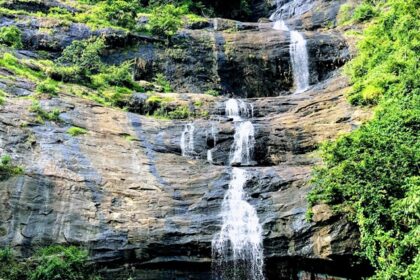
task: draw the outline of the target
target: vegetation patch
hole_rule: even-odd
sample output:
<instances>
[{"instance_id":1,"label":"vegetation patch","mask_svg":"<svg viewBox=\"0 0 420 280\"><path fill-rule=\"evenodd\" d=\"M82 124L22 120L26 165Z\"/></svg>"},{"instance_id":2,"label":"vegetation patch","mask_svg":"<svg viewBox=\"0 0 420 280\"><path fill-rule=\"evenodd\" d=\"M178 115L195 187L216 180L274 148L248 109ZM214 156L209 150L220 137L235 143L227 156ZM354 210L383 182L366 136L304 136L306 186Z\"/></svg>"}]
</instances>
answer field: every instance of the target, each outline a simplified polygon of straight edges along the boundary
<instances>
[{"instance_id":1,"label":"vegetation patch","mask_svg":"<svg viewBox=\"0 0 420 280\"><path fill-rule=\"evenodd\" d=\"M61 121L59 117L60 113L61 113L59 109L54 109L50 111L47 111L43 109L39 101L33 101L30 111L36 114L36 122L42 124L46 123L45 122L45 121L49 121L60 122Z\"/></svg>"},{"instance_id":2,"label":"vegetation patch","mask_svg":"<svg viewBox=\"0 0 420 280\"><path fill-rule=\"evenodd\" d=\"M360 232L361 254L370 261L377 273L371 279L419 279L420 275L420 202L420 143L419 139L420 123L420 81L418 77L418 63L420 18L418 18L419 2L415 0L391 0L379 2L375 5L365 1L359 9L361 16L355 16L362 20L375 16L364 33L364 37L359 44L359 55L347 65L347 72L353 83L353 89L349 95L350 103L357 105L375 105L375 115L373 119L350 134L340 137L337 141L326 143L322 149L324 165L316 169L313 178L314 189L309 197L310 206L320 202L330 204L337 211L345 214L358 225ZM372 15L370 11L381 11Z\"/></svg>"},{"instance_id":3,"label":"vegetation patch","mask_svg":"<svg viewBox=\"0 0 420 280\"><path fill-rule=\"evenodd\" d=\"M12 249L8 248L0 249L0 278L10 280L52 280L56 279L79 280L100 280L101 278L96 274L95 269L88 261L88 251L74 246L67 246L55 245L38 249L32 257L23 260L19 260Z\"/></svg>"},{"instance_id":4,"label":"vegetation patch","mask_svg":"<svg viewBox=\"0 0 420 280\"><path fill-rule=\"evenodd\" d=\"M7 177L18 175L23 173L23 168L15 165L12 162L12 158L8 155L4 155L0 157L0 180L3 180L9 178ZM1 258L1 253L0 255L0 260Z\"/></svg>"},{"instance_id":5,"label":"vegetation patch","mask_svg":"<svg viewBox=\"0 0 420 280\"><path fill-rule=\"evenodd\" d=\"M71 127L67 130L67 134L69 134L71 136L76 137L80 135L83 135L87 133L87 130L83 128L74 126L72 127Z\"/></svg>"},{"instance_id":6,"label":"vegetation patch","mask_svg":"<svg viewBox=\"0 0 420 280\"><path fill-rule=\"evenodd\" d=\"M21 48L23 47L21 35L22 35L20 30L15 26L3 26L5 27L0 27L0 44L2 44L15 48Z\"/></svg>"}]
</instances>

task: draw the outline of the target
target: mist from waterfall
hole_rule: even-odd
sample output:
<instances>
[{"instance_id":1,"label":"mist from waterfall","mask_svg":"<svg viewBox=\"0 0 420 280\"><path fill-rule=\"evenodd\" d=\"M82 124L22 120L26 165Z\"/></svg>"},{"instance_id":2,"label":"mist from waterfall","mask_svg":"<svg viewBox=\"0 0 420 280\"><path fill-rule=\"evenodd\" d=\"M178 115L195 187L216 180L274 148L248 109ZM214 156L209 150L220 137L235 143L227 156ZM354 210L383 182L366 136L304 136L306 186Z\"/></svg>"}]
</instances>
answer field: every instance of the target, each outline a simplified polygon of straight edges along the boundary
<instances>
[{"instance_id":1,"label":"mist from waterfall","mask_svg":"<svg viewBox=\"0 0 420 280\"><path fill-rule=\"evenodd\" d=\"M223 220L221 231L214 238L212 242L212 250L215 279L224 279L240 280L244 279L251 280L264 280L263 269L264 261L263 257L262 234L262 229L255 209L246 200L244 189L243 189L248 179L248 175L246 169L236 168L232 168L232 178L222 203L221 215Z\"/></svg>"},{"instance_id":2,"label":"mist from waterfall","mask_svg":"<svg viewBox=\"0 0 420 280\"><path fill-rule=\"evenodd\" d=\"M283 20L278 20L273 24L273 29L290 32L290 52L294 83L295 83L296 93L300 93L306 91L309 87L309 61L308 52L306 47L307 43L305 39L301 33L297 31L290 31L290 30Z\"/></svg>"}]
</instances>

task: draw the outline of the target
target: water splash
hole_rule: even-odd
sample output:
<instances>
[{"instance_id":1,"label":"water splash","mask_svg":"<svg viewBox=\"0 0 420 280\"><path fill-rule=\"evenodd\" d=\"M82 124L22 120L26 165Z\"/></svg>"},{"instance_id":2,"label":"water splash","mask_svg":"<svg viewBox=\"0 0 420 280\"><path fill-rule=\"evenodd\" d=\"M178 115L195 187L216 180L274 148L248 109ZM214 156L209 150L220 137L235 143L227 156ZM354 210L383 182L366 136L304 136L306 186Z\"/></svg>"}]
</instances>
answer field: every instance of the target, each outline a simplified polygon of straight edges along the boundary
<instances>
[{"instance_id":1,"label":"water splash","mask_svg":"<svg viewBox=\"0 0 420 280\"><path fill-rule=\"evenodd\" d=\"M231 152L230 163L232 165L248 165L251 163L254 150L255 142L255 132L253 124L250 121L240 122L240 123L236 125L234 138L234 142L231 148Z\"/></svg>"},{"instance_id":2,"label":"water splash","mask_svg":"<svg viewBox=\"0 0 420 280\"><path fill-rule=\"evenodd\" d=\"M223 200L221 214L223 223L220 233L217 234L212 241L212 251L215 279L225 279L240 280L244 279L251 280L264 280L263 269L264 261L263 257L262 234L262 229L255 209L245 199L245 194L243 188L247 181L247 174L246 170L238 168L232 168L232 179L229 185L229 189L226 193Z\"/></svg>"},{"instance_id":3,"label":"water splash","mask_svg":"<svg viewBox=\"0 0 420 280\"><path fill-rule=\"evenodd\" d=\"M226 116L233 119L235 121L239 121L243 119L241 118L249 118L253 116L253 107L252 105L247 103L242 100L234 99L228 99L230 100L226 101L225 106Z\"/></svg>"},{"instance_id":4,"label":"water splash","mask_svg":"<svg viewBox=\"0 0 420 280\"><path fill-rule=\"evenodd\" d=\"M279 20L275 21L275 22L273 26L273 29L278 30L289 32L290 30L283 20Z\"/></svg>"},{"instance_id":5,"label":"water splash","mask_svg":"<svg viewBox=\"0 0 420 280\"><path fill-rule=\"evenodd\" d=\"M195 128L193 123L189 123L191 124L186 124L183 132L181 136L180 147L181 145L182 156L193 156L194 154L194 132Z\"/></svg>"}]
</instances>

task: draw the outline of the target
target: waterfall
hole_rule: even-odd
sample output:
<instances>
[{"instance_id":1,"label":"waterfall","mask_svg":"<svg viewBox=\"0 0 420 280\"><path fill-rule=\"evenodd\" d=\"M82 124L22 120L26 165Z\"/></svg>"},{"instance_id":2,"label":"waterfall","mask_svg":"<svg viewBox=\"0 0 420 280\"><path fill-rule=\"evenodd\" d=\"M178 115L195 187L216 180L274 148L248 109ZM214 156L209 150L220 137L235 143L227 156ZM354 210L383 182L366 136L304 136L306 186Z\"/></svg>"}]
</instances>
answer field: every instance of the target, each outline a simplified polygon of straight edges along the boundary
<instances>
[{"instance_id":1,"label":"waterfall","mask_svg":"<svg viewBox=\"0 0 420 280\"><path fill-rule=\"evenodd\" d=\"M247 118L252 117L253 115L253 109L252 105L248 104L242 100L234 99L230 99L226 102L225 106L226 116L233 119L234 121L238 121L242 120L242 117Z\"/></svg>"},{"instance_id":2,"label":"waterfall","mask_svg":"<svg viewBox=\"0 0 420 280\"><path fill-rule=\"evenodd\" d=\"M300 93L306 91L309 87L309 73L308 54L306 46L306 41L301 33L297 31L291 31L290 34L291 41L290 48L290 52L292 60L292 65L293 73L296 89L296 93Z\"/></svg>"},{"instance_id":3,"label":"waterfall","mask_svg":"<svg viewBox=\"0 0 420 280\"><path fill-rule=\"evenodd\" d=\"M255 133L253 124L250 121L240 122L240 123L236 125L235 131L234 140L231 151L230 164L233 165L241 164L242 165L249 165L251 162L254 149L255 141L254 135Z\"/></svg>"},{"instance_id":4,"label":"waterfall","mask_svg":"<svg viewBox=\"0 0 420 280\"><path fill-rule=\"evenodd\" d=\"M191 123L186 125L181 136L180 146L181 145L182 156L192 156L194 153L194 132L195 128L193 123Z\"/></svg>"},{"instance_id":5,"label":"waterfall","mask_svg":"<svg viewBox=\"0 0 420 280\"><path fill-rule=\"evenodd\" d=\"M290 31L290 30L283 20L278 20L273 24L273 29L290 32L290 52L293 74L294 81L296 89L296 93L300 93L306 91L309 87L309 62L308 53L306 45L306 41L301 33L297 31Z\"/></svg>"},{"instance_id":6,"label":"waterfall","mask_svg":"<svg viewBox=\"0 0 420 280\"><path fill-rule=\"evenodd\" d=\"M244 169L236 168L232 168L232 179L229 185L229 189L226 193L223 200L221 214L223 222L221 230L214 238L212 242L213 259L215 259L215 279L225 279L240 280L244 279L251 280L260 280L264 279L263 272L263 260L262 229L256 211L245 199L245 194L243 188L247 181L247 173Z\"/></svg>"},{"instance_id":7,"label":"waterfall","mask_svg":"<svg viewBox=\"0 0 420 280\"><path fill-rule=\"evenodd\" d=\"M246 195L243 188L248 179L248 172L244 168L233 167L229 188L224 197L221 208L222 226L220 232L213 238L212 245L213 269L215 279L248 280L264 280L263 269L264 261L262 241L262 229L255 208L246 201ZM253 117L253 106L241 100L233 99L229 99L226 103L226 116L233 119L235 127L234 141L232 145L229 157L229 163L232 165L248 165L252 162L255 142L255 133L253 123L245 118Z\"/></svg>"}]
</instances>

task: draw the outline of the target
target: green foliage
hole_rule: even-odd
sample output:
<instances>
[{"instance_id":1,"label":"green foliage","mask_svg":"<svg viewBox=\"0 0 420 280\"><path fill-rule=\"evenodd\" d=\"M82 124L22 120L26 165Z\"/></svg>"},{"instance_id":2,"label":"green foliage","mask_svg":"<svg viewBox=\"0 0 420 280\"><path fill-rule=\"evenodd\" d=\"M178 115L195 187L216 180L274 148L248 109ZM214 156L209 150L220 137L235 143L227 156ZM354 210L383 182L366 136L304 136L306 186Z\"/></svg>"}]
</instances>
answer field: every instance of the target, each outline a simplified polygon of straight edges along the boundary
<instances>
[{"instance_id":1,"label":"green foliage","mask_svg":"<svg viewBox=\"0 0 420 280\"><path fill-rule=\"evenodd\" d=\"M157 7L153 9L150 15L148 24L148 28L152 33L157 35L162 36L170 37L174 35L183 24L182 17L184 15L188 12L188 8L185 5L177 7L172 4L168 4L168 5Z\"/></svg>"},{"instance_id":2,"label":"green foliage","mask_svg":"<svg viewBox=\"0 0 420 280\"><path fill-rule=\"evenodd\" d=\"M159 73L159 74L156 75L154 79L154 83L155 83L163 88L163 91L167 93L172 91L172 88L169 81L166 78L164 74Z\"/></svg>"},{"instance_id":3,"label":"green foliage","mask_svg":"<svg viewBox=\"0 0 420 280\"><path fill-rule=\"evenodd\" d=\"M205 94L210 95L216 97L220 95L219 91L212 89L211 90L207 90L205 93Z\"/></svg>"},{"instance_id":4,"label":"green foliage","mask_svg":"<svg viewBox=\"0 0 420 280\"><path fill-rule=\"evenodd\" d=\"M97 88L104 87L112 86L129 87L136 87L136 85L133 81L132 73L131 69L132 65L131 63L127 61L117 66L103 66L101 72L98 74L91 76L92 85Z\"/></svg>"},{"instance_id":5,"label":"green foliage","mask_svg":"<svg viewBox=\"0 0 420 280\"><path fill-rule=\"evenodd\" d=\"M370 25L365 31L364 38L359 44L359 55L352 61L348 65L346 71L354 84L353 89L349 97L352 104L377 104L380 99L383 95L393 95L397 93L407 94L419 86L420 81L418 67L419 36L420 23L417 12L419 7L418 2L412 0L408 1L395 0L391 1L386 1L379 15L374 24Z\"/></svg>"},{"instance_id":6,"label":"green foliage","mask_svg":"<svg viewBox=\"0 0 420 280\"><path fill-rule=\"evenodd\" d=\"M13 55L9 53L4 53L2 57L0 59L0 67L6 68L7 69L12 72L18 76L21 76L29 79L35 81L36 81L45 77L44 76L42 72L36 71L32 69L27 65L26 66L25 61L20 60Z\"/></svg>"},{"instance_id":7,"label":"green foliage","mask_svg":"<svg viewBox=\"0 0 420 280\"><path fill-rule=\"evenodd\" d=\"M88 262L88 254L87 250L81 249L74 246L64 246L57 245L38 249L31 258L19 261L10 248L0 249L0 278L7 280L54 280L58 279L75 280L98 280L101 278L96 276L94 269Z\"/></svg>"},{"instance_id":8,"label":"green foliage","mask_svg":"<svg viewBox=\"0 0 420 280\"><path fill-rule=\"evenodd\" d=\"M87 23L89 25L95 27L106 27L113 26L120 27L128 29L132 29L135 27L136 23L137 12L140 8L139 1L124 1L120 0L114 1L108 0L106 1L90 1L89 0L90 4L95 4L92 9L80 14L76 15L76 19L81 22Z\"/></svg>"},{"instance_id":9,"label":"green foliage","mask_svg":"<svg viewBox=\"0 0 420 280\"><path fill-rule=\"evenodd\" d=\"M36 88L36 91L39 93L47 93L53 95L57 95L59 89L56 81L55 81L51 79L46 79L38 84Z\"/></svg>"},{"instance_id":10,"label":"green foliage","mask_svg":"<svg viewBox=\"0 0 420 280\"><path fill-rule=\"evenodd\" d=\"M104 39L100 38L91 38L86 40L77 40L73 41L71 45L65 48L61 56L57 61L60 65L77 67L79 72L83 77L87 77L88 75L95 74L99 72L103 64L102 64L100 55L105 47Z\"/></svg>"},{"instance_id":11,"label":"green foliage","mask_svg":"<svg viewBox=\"0 0 420 280\"><path fill-rule=\"evenodd\" d=\"M310 206L321 202L331 204L335 210L345 213L359 226L362 255L368 259L377 271L372 279L420 279L420 273L420 164L420 143L419 139L420 123L420 97L417 54L419 50L419 20L418 16L419 2L415 0L390 0L371 8L380 10L378 16L365 31L365 36L359 45L359 54L348 66L347 70L354 84L353 91L349 97L350 101L355 104L377 104L375 115L372 120L363 125L357 130L323 146L322 151L324 165L315 170L313 180L314 188L309 197Z\"/></svg>"},{"instance_id":12,"label":"green foliage","mask_svg":"<svg viewBox=\"0 0 420 280\"><path fill-rule=\"evenodd\" d=\"M59 122L61 121L59 117L60 113L61 113L60 110L56 109L49 111L44 110L41 105L38 101L34 101L31 106L30 111L36 114L36 121L41 124L48 120L49 121Z\"/></svg>"},{"instance_id":13,"label":"green foliage","mask_svg":"<svg viewBox=\"0 0 420 280\"><path fill-rule=\"evenodd\" d=\"M8 155L4 155L0 157L0 180L3 180L11 176L18 175L23 173L23 169L21 167L13 165L12 162L12 158ZM0 251L0 260L4 258L5 251Z\"/></svg>"},{"instance_id":14,"label":"green foliage","mask_svg":"<svg viewBox=\"0 0 420 280\"><path fill-rule=\"evenodd\" d=\"M20 30L15 26L3 26L5 27L0 27L0 44L4 44L15 48L21 48L23 47L22 40L22 35Z\"/></svg>"},{"instance_id":15,"label":"green foliage","mask_svg":"<svg viewBox=\"0 0 420 280\"><path fill-rule=\"evenodd\" d=\"M179 106L174 110L167 113L167 116L171 119L186 119L190 117L191 113L188 107L189 106Z\"/></svg>"},{"instance_id":16,"label":"green foliage","mask_svg":"<svg viewBox=\"0 0 420 280\"><path fill-rule=\"evenodd\" d=\"M363 3L355 8L352 18L352 19L357 22L361 22L369 20L375 16L376 16L376 12L374 6L370 5L372 4L365 3Z\"/></svg>"},{"instance_id":17,"label":"green foliage","mask_svg":"<svg viewBox=\"0 0 420 280\"><path fill-rule=\"evenodd\" d=\"M0 106L4 104L5 100L5 97L8 95L2 90L0 90Z\"/></svg>"},{"instance_id":18,"label":"green foliage","mask_svg":"<svg viewBox=\"0 0 420 280\"><path fill-rule=\"evenodd\" d=\"M67 130L67 134L69 134L71 136L76 137L80 135L83 135L87 133L87 130L86 129L74 126L72 127L71 127Z\"/></svg>"}]
</instances>

